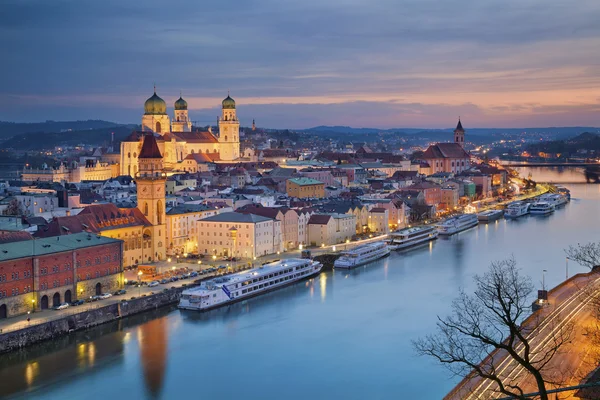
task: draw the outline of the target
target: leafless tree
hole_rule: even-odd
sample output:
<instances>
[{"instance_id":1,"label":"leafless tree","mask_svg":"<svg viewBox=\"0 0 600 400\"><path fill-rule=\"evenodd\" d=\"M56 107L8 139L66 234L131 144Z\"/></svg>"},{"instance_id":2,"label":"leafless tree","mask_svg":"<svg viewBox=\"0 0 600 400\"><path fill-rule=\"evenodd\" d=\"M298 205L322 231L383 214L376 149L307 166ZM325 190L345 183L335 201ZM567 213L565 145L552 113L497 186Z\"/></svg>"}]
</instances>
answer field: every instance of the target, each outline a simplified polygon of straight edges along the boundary
<instances>
[{"instance_id":1,"label":"leafless tree","mask_svg":"<svg viewBox=\"0 0 600 400\"><path fill-rule=\"evenodd\" d=\"M499 366L499 361L506 356L523 369L524 373L536 383L540 399L548 400L546 384L550 382L556 384L556 377L549 378L550 374L544 374L545 369L553 358L565 344L569 342L573 327L569 324L559 324L553 329L554 333L543 346L536 346L531 342L535 335L535 330L542 320L534 315L525 320L530 314L531 304L534 299L534 287L530 278L520 274L513 258L492 263L488 272L474 277L476 288L472 296L461 289L458 298L453 301L451 315L444 318L438 317L437 332L412 343L418 354L431 356L444 365L453 373L460 376L467 376L468 380L478 378L495 383L496 391L513 398L524 399L524 391L519 385L519 381L507 375Z\"/></svg>"},{"instance_id":2,"label":"leafless tree","mask_svg":"<svg viewBox=\"0 0 600 400\"><path fill-rule=\"evenodd\" d=\"M596 267L600 268L600 242L598 243L591 242L586 244L577 244L577 246L570 246L564 251L567 255L568 259L572 260L578 263L583 266L590 268L590 271Z\"/></svg>"}]
</instances>

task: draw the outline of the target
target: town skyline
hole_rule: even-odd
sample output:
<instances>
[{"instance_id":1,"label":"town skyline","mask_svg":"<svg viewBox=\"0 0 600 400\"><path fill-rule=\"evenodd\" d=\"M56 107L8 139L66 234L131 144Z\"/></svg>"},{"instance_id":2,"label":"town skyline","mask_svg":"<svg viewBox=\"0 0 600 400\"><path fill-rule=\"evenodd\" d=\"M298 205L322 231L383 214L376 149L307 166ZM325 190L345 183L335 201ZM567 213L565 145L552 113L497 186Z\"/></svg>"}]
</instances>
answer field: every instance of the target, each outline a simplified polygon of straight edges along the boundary
<instances>
[{"instance_id":1,"label":"town skyline","mask_svg":"<svg viewBox=\"0 0 600 400\"><path fill-rule=\"evenodd\" d=\"M66 1L50 6L41 1L5 5L0 43L9 54L0 87L0 120L30 122L47 120L103 119L123 123L136 122L144 100L152 94L152 84L171 109L181 90L189 105L190 117L203 125L215 122L220 101L229 91L241 106L240 121L258 120L259 126L298 129L324 125L385 128L409 127L448 128L460 115L470 127L495 127L600 126L600 75L597 71L600 30L594 23L600 15L600 7L593 1L584 1L575 8L557 1L524 4L492 1L474 6L458 0L439 4L409 1L398 8L383 0L374 4L360 1L272 5L268 0L246 3L209 4L198 7L194 2L180 0L166 10L159 1L145 1L143 10L132 3L109 2L101 4Z\"/></svg>"}]
</instances>

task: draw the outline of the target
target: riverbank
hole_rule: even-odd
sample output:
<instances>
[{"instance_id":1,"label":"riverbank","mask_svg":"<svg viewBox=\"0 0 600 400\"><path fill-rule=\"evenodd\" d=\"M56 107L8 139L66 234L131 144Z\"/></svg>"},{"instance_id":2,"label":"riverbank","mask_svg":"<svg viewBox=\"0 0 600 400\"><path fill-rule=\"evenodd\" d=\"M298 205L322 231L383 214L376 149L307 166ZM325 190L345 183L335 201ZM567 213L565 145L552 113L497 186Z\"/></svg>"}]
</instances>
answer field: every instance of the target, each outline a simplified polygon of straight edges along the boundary
<instances>
[{"instance_id":1,"label":"riverbank","mask_svg":"<svg viewBox=\"0 0 600 400\"><path fill-rule=\"evenodd\" d=\"M161 292L121 301L116 303L83 311L46 322L37 324L0 335L0 354L17 350L38 343L49 340L78 331L87 329L133 315L153 310L178 302L181 292L193 285L168 288Z\"/></svg>"}]
</instances>

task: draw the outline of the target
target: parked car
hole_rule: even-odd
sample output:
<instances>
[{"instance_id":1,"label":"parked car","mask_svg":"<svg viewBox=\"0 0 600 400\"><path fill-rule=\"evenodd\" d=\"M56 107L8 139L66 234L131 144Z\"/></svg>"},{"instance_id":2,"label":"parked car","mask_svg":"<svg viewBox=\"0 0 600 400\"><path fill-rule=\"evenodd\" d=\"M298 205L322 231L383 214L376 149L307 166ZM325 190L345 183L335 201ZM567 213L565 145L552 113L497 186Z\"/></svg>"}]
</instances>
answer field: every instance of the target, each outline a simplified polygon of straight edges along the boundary
<instances>
[{"instance_id":1,"label":"parked car","mask_svg":"<svg viewBox=\"0 0 600 400\"><path fill-rule=\"evenodd\" d=\"M174 282L179 280L180 279L176 276L172 276L170 279L171 282Z\"/></svg>"},{"instance_id":2,"label":"parked car","mask_svg":"<svg viewBox=\"0 0 600 400\"><path fill-rule=\"evenodd\" d=\"M190 277L197 277L199 275L198 272L194 271L190 273L189 276Z\"/></svg>"},{"instance_id":3,"label":"parked car","mask_svg":"<svg viewBox=\"0 0 600 400\"><path fill-rule=\"evenodd\" d=\"M191 275L191 273L186 273L182 274L180 279L188 279Z\"/></svg>"},{"instance_id":4,"label":"parked car","mask_svg":"<svg viewBox=\"0 0 600 400\"><path fill-rule=\"evenodd\" d=\"M219 268L220 270L228 268L224 265L220 265Z\"/></svg>"},{"instance_id":5,"label":"parked car","mask_svg":"<svg viewBox=\"0 0 600 400\"><path fill-rule=\"evenodd\" d=\"M113 295L117 296L119 295L123 295L127 293L126 290L122 289L120 290L119 290L113 293Z\"/></svg>"},{"instance_id":6,"label":"parked car","mask_svg":"<svg viewBox=\"0 0 600 400\"><path fill-rule=\"evenodd\" d=\"M159 282L162 284L170 283L169 282L169 280L165 278L166 279L163 279Z\"/></svg>"},{"instance_id":7,"label":"parked car","mask_svg":"<svg viewBox=\"0 0 600 400\"><path fill-rule=\"evenodd\" d=\"M69 307L69 304L67 303L63 303L53 308L56 310L61 310L65 309Z\"/></svg>"},{"instance_id":8,"label":"parked car","mask_svg":"<svg viewBox=\"0 0 600 400\"><path fill-rule=\"evenodd\" d=\"M159 285L159 282L157 281L153 281L149 283L148 287L155 287Z\"/></svg>"},{"instance_id":9,"label":"parked car","mask_svg":"<svg viewBox=\"0 0 600 400\"><path fill-rule=\"evenodd\" d=\"M85 303L85 300L81 299L80 299L78 300L77 300L71 303L70 306L76 306L81 305Z\"/></svg>"},{"instance_id":10,"label":"parked car","mask_svg":"<svg viewBox=\"0 0 600 400\"><path fill-rule=\"evenodd\" d=\"M111 295L113 294L108 293L104 293L100 295L99 294L99 299L107 299L113 296Z\"/></svg>"},{"instance_id":11,"label":"parked car","mask_svg":"<svg viewBox=\"0 0 600 400\"><path fill-rule=\"evenodd\" d=\"M98 301L100 298L100 296L96 295L92 296L90 296L87 300L86 298L86 302L91 302Z\"/></svg>"}]
</instances>

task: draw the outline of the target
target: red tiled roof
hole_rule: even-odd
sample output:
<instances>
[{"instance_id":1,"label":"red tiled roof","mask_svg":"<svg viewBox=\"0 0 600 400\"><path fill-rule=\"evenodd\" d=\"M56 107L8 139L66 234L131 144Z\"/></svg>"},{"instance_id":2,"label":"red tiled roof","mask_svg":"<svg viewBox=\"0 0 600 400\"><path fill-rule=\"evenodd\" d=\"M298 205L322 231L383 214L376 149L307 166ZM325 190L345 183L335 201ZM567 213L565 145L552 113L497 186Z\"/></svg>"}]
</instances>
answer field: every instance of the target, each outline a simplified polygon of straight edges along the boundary
<instances>
[{"instance_id":1,"label":"red tiled roof","mask_svg":"<svg viewBox=\"0 0 600 400\"><path fill-rule=\"evenodd\" d=\"M172 132L171 134L177 138L188 143L218 143L218 139L211 133L207 131L195 131L193 132Z\"/></svg>"},{"instance_id":2,"label":"red tiled roof","mask_svg":"<svg viewBox=\"0 0 600 400\"><path fill-rule=\"evenodd\" d=\"M220 157L219 153L194 153L186 156L185 159L194 160L198 163L208 163L220 159Z\"/></svg>"},{"instance_id":3,"label":"red tiled roof","mask_svg":"<svg viewBox=\"0 0 600 400\"><path fill-rule=\"evenodd\" d=\"M118 208L115 204L107 203L88 206L78 215L92 215L99 230L101 230L143 225L144 226L151 226L151 224L138 208Z\"/></svg>"},{"instance_id":4,"label":"red tiled roof","mask_svg":"<svg viewBox=\"0 0 600 400\"><path fill-rule=\"evenodd\" d=\"M156 139L153 134L145 134L144 139L141 150L139 156L140 159L158 159L162 158L160 151L157 144Z\"/></svg>"},{"instance_id":5,"label":"red tiled roof","mask_svg":"<svg viewBox=\"0 0 600 400\"><path fill-rule=\"evenodd\" d=\"M469 158L469 154L457 143L439 143L430 146L423 154L421 158L426 159L453 158Z\"/></svg>"},{"instance_id":6,"label":"red tiled roof","mask_svg":"<svg viewBox=\"0 0 600 400\"><path fill-rule=\"evenodd\" d=\"M33 236L29 232L21 231L0 231L0 244L5 243L18 242L28 240L32 240Z\"/></svg>"},{"instance_id":7,"label":"red tiled roof","mask_svg":"<svg viewBox=\"0 0 600 400\"><path fill-rule=\"evenodd\" d=\"M35 234L36 237L51 237L64 235L83 232L99 233L99 229L92 215L89 214L85 215L77 214L79 215L58 217L53 218L47 225L38 227L38 230Z\"/></svg>"}]
</instances>

